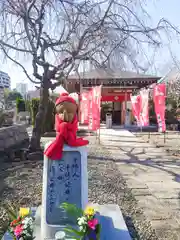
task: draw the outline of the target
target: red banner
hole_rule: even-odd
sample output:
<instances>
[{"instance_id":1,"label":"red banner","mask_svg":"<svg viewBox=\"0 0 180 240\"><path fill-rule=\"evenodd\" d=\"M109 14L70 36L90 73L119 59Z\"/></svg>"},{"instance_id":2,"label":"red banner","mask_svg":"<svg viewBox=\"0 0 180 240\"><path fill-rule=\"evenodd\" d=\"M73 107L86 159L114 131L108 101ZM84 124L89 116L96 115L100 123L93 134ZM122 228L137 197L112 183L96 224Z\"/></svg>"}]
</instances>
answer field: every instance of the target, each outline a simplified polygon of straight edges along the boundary
<instances>
[{"instance_id":1,"label":"red banner","mask_svg":"<svg viewBox=\"0 0 180 240\"><path fill-rule=\"evenodd\" d=\"M153 90L153 97L155 109L157 121L159 129L160 132L164 132L166 131L165 116L165 107L166 91L166 85L164 84L159 84L155 86Z\"/></svg>"},{"instance_id":2,"label":"red banner","mask_svg":"<svg viewBox=\"0 0 180 240\"><path fill-rule=\"evenodd\" d=\"M82 92L80 98L81 99L80 102L80 120L81 124L88 124L89 116L88 118L89 112L89 92Z\"/></svg>"},{"instance_id":3,"label":"red banner","mask_svg":"<svg viewBox=\"0 0 180 240\"><path fill-rule=\"evenodd\" d=\"M100 121L101 103L101 86L95 86L97 87L93 87L91 91L90 89L89 96L90 100L89 109L89 126L88 124L89 130L95 131L100 128Z\"/></svg>"},{"instance_id":4,"label":"red banner","mask_svg":"<svg viewBox=\"0 0 180 240\"><path fill-rule=\"evenodd\" d=\"M136 95L138 96L131 96L132 110L132 112L137 122L138 127L139 126L143 126L140 124L142 124L141 117L141 99L140 95Z\"/></svg>"},{"instance_id":5,"label":"red banner","mask_svg":"<svg viewBox=\"0 0 180 240\"><path fill-rule=\"evenodd\" d=\"M141 102L140 106L141 104L140 108L142 109L140 109L141 113L140 112L141 120L140 118L141 122L141 126L149 126L149 91L148 89L144 89L140 91L140 104Z\"/></svg>"}]
</instances>

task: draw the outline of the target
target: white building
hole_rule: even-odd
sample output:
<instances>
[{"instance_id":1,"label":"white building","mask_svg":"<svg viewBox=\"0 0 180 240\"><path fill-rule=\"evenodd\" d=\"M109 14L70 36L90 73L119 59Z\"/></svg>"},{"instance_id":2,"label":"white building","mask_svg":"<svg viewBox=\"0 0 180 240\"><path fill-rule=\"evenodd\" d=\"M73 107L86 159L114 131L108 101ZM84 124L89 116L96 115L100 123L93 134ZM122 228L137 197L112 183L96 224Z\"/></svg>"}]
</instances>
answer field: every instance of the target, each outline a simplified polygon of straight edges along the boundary
<instances>
[{"instance_id":1,"label":"white building","mask_svg":"<svg viewBox=\"0 0 180 240\"><path fill-rule=\"evenodd\" d=\"M31 100L33 98L40 98L40 89L38 89L34 90L28 91L27 95L27 99Z\"/></svg>"},{"instance_id":2,"label":"white building","mask_svg":"<svg viewBox=\"0 0 180 240\"><path fill-rule=\"evenodd\" d=\"M28 97L27 96L28 88L28 84L26 83L17 83L16 86L17 93L18 91L22 96L24 98Z\"/></svg>"},{"instance_id":3,"label":"white building","mask_svg":"<svg viewBox=\"0 0 180 240\"><path fill-rule=\"evenodd\" d=\"M2 71L0 71L0 109L3 108L4 108L4 89L10 89L11 81L10 83L10 78L8 74Z\"/></svg>"},{"instance_id":4,"label":"white building","mask_svg":"<svg viewBox=\"0 0 180 240\"><path fill-rule=\"evenodd\" d=\"M10 89L11 81L10 83L10 78L8 74L4 72L0 71L0 88L2 89L7 88L5 89Z\"/></svg>"}]
</instances>

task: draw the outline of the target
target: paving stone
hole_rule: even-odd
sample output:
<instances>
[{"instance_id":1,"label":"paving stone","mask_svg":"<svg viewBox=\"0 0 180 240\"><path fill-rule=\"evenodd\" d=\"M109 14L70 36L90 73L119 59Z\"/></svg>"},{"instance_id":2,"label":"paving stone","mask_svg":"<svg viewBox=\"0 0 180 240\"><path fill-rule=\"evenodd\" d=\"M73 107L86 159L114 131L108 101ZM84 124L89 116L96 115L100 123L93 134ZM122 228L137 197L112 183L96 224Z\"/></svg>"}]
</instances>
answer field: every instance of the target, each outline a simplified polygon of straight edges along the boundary
<instances>
[{"instance_id":1,"label":"paving stone","mask_svg":"<svg viewBox=\"0 0 180 240\"><path fill-rule=\"evenodd\" d=\"M157 235L159 240L180 240L180 236L179 234L180 230L177 226L177 222L172 219L169 219L165 220L152 220L151 225L152 223L152 228L153 226L156 230Z\"/></svg>"},{"instance_id":2,"label":"paving stone","mask_svg":"<svg viewBox=\"0 0 180 240\"><path fill-rule=\"evenodd\" d=\"M168 198L170 199L164 198L159 198L161 199L161 203L162 202L166 205L173 210L177 210L175 211L178 212L180 211L180 199L178 198Z\"/></svg>"},{"instance_id":3,"label":"paving stone","mask_svg":"<svg viewBox=\"0 0 180 240\"><path fill-rule=\"evenodd\" d=\"M174 199L178 199L179 201L180 202L179 195L180 190L176 191L168 191L167 193L167 190L160 190L156 191L158 190L152 190L151 188L151 191L152 195L156 197L156 198L165 199L171 199L171 201ZM180 205L179 203L179 208L180 206Z\"/></svg>"},{"instance_id":4,"label":"paving stone","mask_svg":"<svg viewBox=\"0 0 180 240\"><path fill-rule=\"evenodd\" d=\"M162 189L166 190L165 189L167 190L176 189L180 188L180 184L172 180L171 179L171 182L169 178L165 179L167 178L160 180L162 181L154 182L146 182L147 186L151 189L151 188L154 189L160 190Z\"/></svg>"},{"instance_id":5,"label":"paving stone","mask_svg":"<svg viewBox=\"0 0 180 240\"><path fill-rule=\"evenodd\" d=\"M152 195L148 188L132 188L132 192L135 197L138 196L151 196Z\"/></svg>"},{"instance_id":6,"label":"paving stone","mask_svg":"<svg viewBox=\"0 0 180 240\"><path fill-rule=\"evenodd\" d=\"M126 180L128 187L130 187L133 195L136 199L138 204L156 232L159 239L180 240L180 221L178 220L180 215L180 201L178 198L180 191L180 174L179 170L180 160L175 162L174 158L161 148L157 148L154 144L138 142L131 143L129 138L129 141L121 143L119 146L121 150L127 151L125 146L129 145L129 150L132 146L132 151L126 154L132 158L130 160L126 160L124 164L122 163L120 158L116 163L122 174ZM116 151L114 157L116 161L118 154L118 149L109 145L108 148L112 155ZM103 140L100 142L106 146L106 144ZM152 237L146 239L151 240L154 238Z\"/></svg>"},{"instance_id":7,"label":"paving stone","mask_svg":"<svg viewBox=\"0 0 180 240\"><path fill-rule=\"evenodd\" d=\"M172 210L167 207L170 207L166 205L165 206L165 202L161 201L154 197L149 195L150 196L137 196L136 198L138 201L139 206L143 209L143 211L148 218L148 219L153 220L169 219L172 218L173 212L169 210ZM165 208L167 206L166 210Z\"/></svg>"}]
</instances>

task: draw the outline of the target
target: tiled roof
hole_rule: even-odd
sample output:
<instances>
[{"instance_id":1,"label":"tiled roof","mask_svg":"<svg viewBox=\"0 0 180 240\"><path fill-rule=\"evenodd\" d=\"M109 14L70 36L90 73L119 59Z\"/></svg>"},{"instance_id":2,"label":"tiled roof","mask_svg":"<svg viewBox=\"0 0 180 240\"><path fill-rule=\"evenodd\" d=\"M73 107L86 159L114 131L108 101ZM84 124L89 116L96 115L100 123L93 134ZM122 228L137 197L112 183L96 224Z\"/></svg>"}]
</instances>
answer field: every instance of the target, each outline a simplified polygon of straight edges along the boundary
<instances>
[{"instance_id":1,"label":"tiled roof","mask_svg":"<svg viewBox=\"0 0 180 240\"><path fill-rule=\"evenodd\" d=\"M101 80L108 79L124 79L122 80L129 79L149 79L155 79L157 80L161 78L159 77L150 75L140 74L135 72L125 71L116 70L106 69L108 70L100 69L94 69L92 70L87 72L83 72L79 73L79 76L77 73L70 75L68 79L71 80L75 79L75 80L80 78L81 79L103 79Z\"/></svg>"}]
</instances>

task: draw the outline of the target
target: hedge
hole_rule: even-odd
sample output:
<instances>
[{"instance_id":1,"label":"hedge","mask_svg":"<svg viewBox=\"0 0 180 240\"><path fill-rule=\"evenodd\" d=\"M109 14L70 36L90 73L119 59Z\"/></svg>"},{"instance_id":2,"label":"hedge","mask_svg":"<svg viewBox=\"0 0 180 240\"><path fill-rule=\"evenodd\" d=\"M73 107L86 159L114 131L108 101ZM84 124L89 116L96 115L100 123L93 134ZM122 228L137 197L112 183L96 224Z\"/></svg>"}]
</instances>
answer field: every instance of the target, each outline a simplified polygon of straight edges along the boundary
<instances>
[{"instance_id":1,"label":"hedge","mask_svg":"<svg viewBox=\"0 0 180 240\"><path fill-rule=\"evenodd\" d=\"M39 105L40 99L38 98L33 98L31 101L30 105L31 109L31 113L32 123L33 127L35 124L35 119L38 112Z\"/></svg>"},{"instance_id":2,"label":"hedge","mask_svg":"<svg viewBox=\"0 0 180 240\"><path fill-rule=\"evenodd\" d=\"M21 112L25 112L26 110L25 102L24 99L18 98L16 100L16 105L17 113Z\"/></svg>"},{"instance_id":3,"label":"hedge","mask_svg":"<svg viewBox=\"0 0 180 240\"><path fill-rule=\"evenodd\" d=\"M55 105L53 101L52 100L48 100L48 104L47 106L45 120L44 122L44 126L42 126L42 131L43 133L48 132L52 132L54 130L55 118ZM40 100L39 98L35 98L31 100L31 110L32 122L33 127L35 123L35 119L38 112L39 104Z\"/></svg>"},{"instance_id":4,"label":"hedge","mask_svg":"<svg viewBox=\"0 0 180 240\"><path fill-rule=\"evenodd\" d=\"M55 103L51 100L49 99L48 103L48 107L47 108L45 120L43 132L45 133L46 132L50 132L54 131L55 119Z\"/></svg>"}]
</instances>

